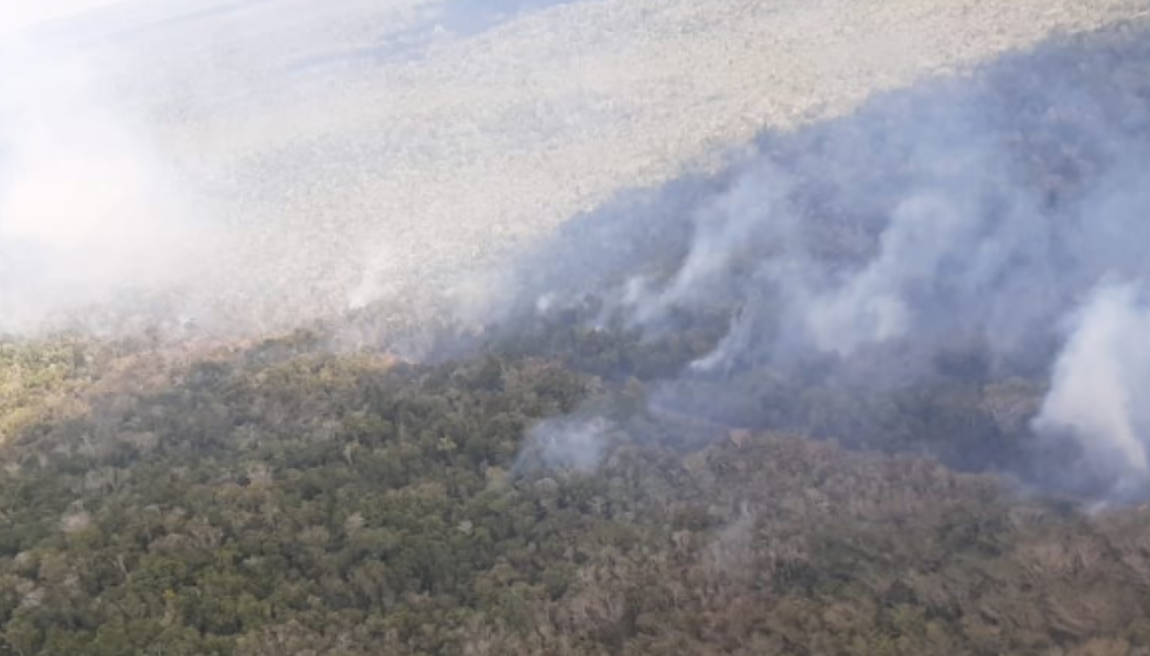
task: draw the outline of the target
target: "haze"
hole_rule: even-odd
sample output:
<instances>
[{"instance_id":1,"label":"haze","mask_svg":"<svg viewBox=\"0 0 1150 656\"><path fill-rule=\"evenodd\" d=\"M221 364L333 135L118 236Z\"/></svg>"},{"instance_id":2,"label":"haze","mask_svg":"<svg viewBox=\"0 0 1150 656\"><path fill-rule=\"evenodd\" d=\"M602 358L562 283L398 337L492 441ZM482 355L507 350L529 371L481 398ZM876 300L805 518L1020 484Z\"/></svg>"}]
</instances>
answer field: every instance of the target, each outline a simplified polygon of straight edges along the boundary
<instances>
[{"instance_id":1,"label":"haze","mask_svg":"<svg viewBox=\"0 0 1150 656\"><path fill-rule=\"evenodd\" d=\"M1008 10L968 8L961 18L942 0L924 0L896 11L885 2L674 3L515 1L475 4L458 1L362 2L156 0L115 3L7 3L0 80L0 255L0 329L12 331L78 321L104 331L159 320L194 318L202 330L254 332L291 326L354 308L437 290L457 299L476 295L467 273L533 241L558 224L628 188L661 183L688 168L707 168L766 124L786 125L845 111L874 91L1034 42L1053 29L1088 29L1119 16L1125 2L1014 2Z\"/></svg>"}]
</instances>

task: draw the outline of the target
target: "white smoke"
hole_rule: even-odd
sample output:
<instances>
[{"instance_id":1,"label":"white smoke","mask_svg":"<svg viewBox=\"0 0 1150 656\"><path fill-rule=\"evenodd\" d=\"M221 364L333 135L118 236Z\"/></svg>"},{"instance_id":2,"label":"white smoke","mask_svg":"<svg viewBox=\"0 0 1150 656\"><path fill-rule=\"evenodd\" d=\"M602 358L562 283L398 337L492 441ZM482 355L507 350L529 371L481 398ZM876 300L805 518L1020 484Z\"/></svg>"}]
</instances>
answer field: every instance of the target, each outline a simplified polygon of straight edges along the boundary
<instances>
[{"instance_id":1,"label":"white smoke","mask_svg":"<svg viewBox=\"0 0 1150 656\"><path fill-rule=\"evenodd\" d=\"M600 417L561 417L541 422L530 431L526 439L527 450L522 453L516 465L517 469L522 468L531 455L536 455L544 467L587 473L598 468L607 449L611 427L608 421Z\"/></svg>"},{"instance_id":2,"label":"white smoke","mask_svg":"<svg viewBox=\"0 0 1150 656\"><path fill-rule=\"evenodd\" d=\"M67 311L87 307L124 294L145 294L174 287L192 271L194 241L186 227L190 206L176 178L137 117L107 95L98 62L62 47L29 37L10 39L0 54L0 330L28 330Z\"/></svg>"},{"instance_id":3,"label":"white smoke","mask_svg":"<svg viewBox=\"0 0 1150 656\"><path fill-rule=\"evenodd\" d=\"M1138 497L1150 490L1150 308L1138 285L1103 284L1076 316L1072 334L1054 366L1052 387L1033 423L1036 432L1049 438L1068 436L1080 446L1090 465L1113 483L1109 492L1118 497Z\"/></svg>"}]
</instances>

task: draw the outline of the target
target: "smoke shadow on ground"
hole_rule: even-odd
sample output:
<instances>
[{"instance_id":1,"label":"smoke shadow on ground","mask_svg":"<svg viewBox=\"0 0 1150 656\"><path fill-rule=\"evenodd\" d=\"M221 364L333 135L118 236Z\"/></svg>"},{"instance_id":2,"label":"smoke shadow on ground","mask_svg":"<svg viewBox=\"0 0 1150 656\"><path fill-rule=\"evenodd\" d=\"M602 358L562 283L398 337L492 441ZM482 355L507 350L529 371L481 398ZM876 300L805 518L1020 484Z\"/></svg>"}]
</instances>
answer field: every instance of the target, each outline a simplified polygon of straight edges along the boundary
<instances>
[{"instance_id":1,"label":"smoke shadow on ground","mask_svg":"<svg viewBox=\"0 0 1150 656\"><path fill-rule=\"evenodd\" d=\"M871 448L932 454L961 469L1003 471L1040 485L1108 499L1144 498L1149 488L1145 460L1150 428L1136 402L1150 392L1147 358L1114 356L1147 314L1150 173L1150 22L1138 19L1084 35L1062 36L966 71L878 95L849 115L790 131L764 130L750 150L716 175L689 174L658 188L625 191L609 204L570 220L551 238L510 266L510 295L492 310L493 333L529 344L521 335L577 327L582 333L640 333L648 345L698 329L722 336L672 374L647 381L649 404L726 425L801 431ZM1072 368L1084 358L1077 333L1088 325L1091 345L1110 363L1095 384L1104 402L1052 408L1083 382ZM1116 326L1084 315L1116 297L1125 305L1107 315L1130 319ZM1080 366L1082 376L1097 376L1099 367Z\"/></svg>"}]
</instances>

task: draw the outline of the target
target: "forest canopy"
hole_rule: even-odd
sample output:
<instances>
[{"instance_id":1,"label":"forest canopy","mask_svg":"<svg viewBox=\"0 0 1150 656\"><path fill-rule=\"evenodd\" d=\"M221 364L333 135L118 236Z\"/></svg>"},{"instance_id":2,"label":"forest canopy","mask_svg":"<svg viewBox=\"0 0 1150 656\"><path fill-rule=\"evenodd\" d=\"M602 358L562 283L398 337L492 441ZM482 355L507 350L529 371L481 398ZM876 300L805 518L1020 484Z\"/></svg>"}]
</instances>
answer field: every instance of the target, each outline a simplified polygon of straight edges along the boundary
<instances>
[{"instance_id":1,"label":"forest canopy","mask_svg":"<svg viewBox=\"0 0 1150 656\"><path fill-rule=\"evenodd\" d=\"M614 379L589 373L605 358L630 357L637 372L683 356L676 345L639 351L625 334L572 337L566 360L490 349L474 358L416 366L373 352L332 354L315 334L299 333L243 347L218 348L188 359L142 344L103 345L78 339L4 346L4 402L31 409L6 427L0 488L0 655L197 654L870 654L1150 654L1150 524L1145 507L1085 515L1069 501L1022 500L992 477L955 473L926 457L863 454L799 436L726 427L672 412L651 412L645 382L634 374ZM605 420L599 466L586 468L542 458L532 429L582 407Z\"/></svg>"}]
</instances>

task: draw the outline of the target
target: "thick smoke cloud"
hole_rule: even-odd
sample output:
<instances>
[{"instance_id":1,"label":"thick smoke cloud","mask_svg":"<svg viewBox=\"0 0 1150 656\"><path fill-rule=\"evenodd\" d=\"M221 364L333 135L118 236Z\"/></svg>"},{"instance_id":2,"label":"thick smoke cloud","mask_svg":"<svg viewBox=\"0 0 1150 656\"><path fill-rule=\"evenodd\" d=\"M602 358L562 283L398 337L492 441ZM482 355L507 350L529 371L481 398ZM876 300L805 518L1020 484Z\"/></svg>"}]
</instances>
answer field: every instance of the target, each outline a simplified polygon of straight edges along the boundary
<instances>
[{"instance_id":1,"label":"thick smoke cloud","mask_svg":"<svg viewBox=\"0 0 1150 656\"><path fill-rule=\"evenodd\" d=\"M1061 40L962 75L955 75L876 99L848 118L786 134L765 134L755 150L716 180L692 179L578 220L537 257L526 262L519 307L545 313L586 306L588 297L597 299L595 326L627 325L655 336L679 329L681 318L720 306L731 316L729 330L713 349L659 391L671 403L715 406L741 391L748 370L789 379L816 379L823 388L854 389L860 397L879 389L903 389L958 376L943 365L955 352L981 364L960 374L990 381L1021 377L1052 386L1027 439L1036 451L1063 449L1068 437L1092 472L1081 488L1121 498L1146 495L1150 423L1144 409L1150 366L1146 353L1147 310L1135 289L1150 281L1150 171L1150 81L1141 72L1150 60L1150 36L1145 25L1127 25L1076 40ZM712 401L697 398L700 380L711 383Z\"/></svg>"}]
</instances>

